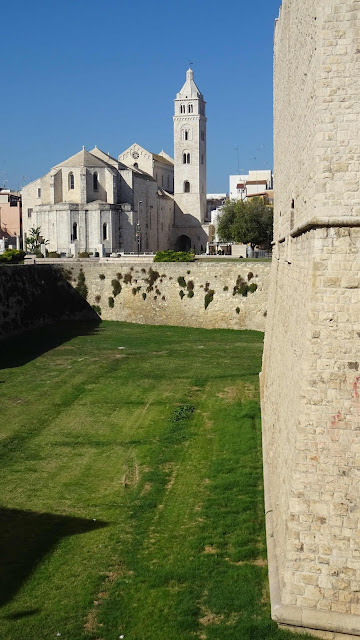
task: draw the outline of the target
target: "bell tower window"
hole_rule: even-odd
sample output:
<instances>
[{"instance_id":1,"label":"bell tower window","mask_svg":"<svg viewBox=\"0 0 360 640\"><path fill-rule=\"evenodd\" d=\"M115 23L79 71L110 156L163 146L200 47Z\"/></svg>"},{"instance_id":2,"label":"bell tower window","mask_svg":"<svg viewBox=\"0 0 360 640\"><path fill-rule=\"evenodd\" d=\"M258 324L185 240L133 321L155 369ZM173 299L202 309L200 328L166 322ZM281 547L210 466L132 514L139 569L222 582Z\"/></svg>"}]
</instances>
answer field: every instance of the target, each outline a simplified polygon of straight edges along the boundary
<instances>
[{"instance_id":1,"label":"bell tower window","mask_svg":"<svg viewBox=\"0 0 360 640\"><path fill-rule=\"evenodd\" d=\"M107 223L104 223L103 226L103 239L104 241L107 240Z\"/></svg>"},{"instance_id":2,"label":"bell tower window","mask_svg":"<svg viewBox=\"0 0 360 640\"><path fill-rule=\"evenodd\" d=\"M188 152L184 152L183 155L183 164L190 164L191 156L190 158L190 153Z\"/></svg>"},{"instance_id":3,"label":"bell tower window","mask_svg":"<svg viewBox=\"0 0 360 640\"><path fill-rule=\"evenodd\" d=\"M185 113L185 105L181 105L180 108L180 113Z\"/></svg>"},{"instance_id":4,"label":"bell tower window","mask_svg":"<svg viewBox=\"0 0 360 640\"><path fill-rule=\"evenodd\" d=\"M190 104L188 106L188 113L193 113L193 106L194 105Z\"/></svg>"}]
</instances>

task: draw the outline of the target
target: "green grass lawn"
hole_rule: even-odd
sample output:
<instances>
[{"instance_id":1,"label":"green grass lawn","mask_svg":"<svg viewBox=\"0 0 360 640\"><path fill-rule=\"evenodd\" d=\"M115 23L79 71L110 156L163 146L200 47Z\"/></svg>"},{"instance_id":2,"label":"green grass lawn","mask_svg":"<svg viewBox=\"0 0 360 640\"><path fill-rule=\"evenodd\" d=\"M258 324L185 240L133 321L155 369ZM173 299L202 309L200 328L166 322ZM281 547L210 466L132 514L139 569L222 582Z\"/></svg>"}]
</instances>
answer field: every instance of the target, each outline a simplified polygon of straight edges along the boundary
<instances>
[{"instance_id":1,"label":"green grass lawn","mask_svg":"<svg viewBox=\"0 0 360 640\"><path fill-rule=\"evenodd\" d=\"M1 495L0 522L0 637L5 640L53 639L70 640L175 640L283 640L295 637L270 621L265 543L258 383L263 335L256 332L144 326L104 321L99 327L54 326L13 341L1 356L6 367L1 370L2 410L0 434L0 477Z\"/></svg>"}]
</instances>

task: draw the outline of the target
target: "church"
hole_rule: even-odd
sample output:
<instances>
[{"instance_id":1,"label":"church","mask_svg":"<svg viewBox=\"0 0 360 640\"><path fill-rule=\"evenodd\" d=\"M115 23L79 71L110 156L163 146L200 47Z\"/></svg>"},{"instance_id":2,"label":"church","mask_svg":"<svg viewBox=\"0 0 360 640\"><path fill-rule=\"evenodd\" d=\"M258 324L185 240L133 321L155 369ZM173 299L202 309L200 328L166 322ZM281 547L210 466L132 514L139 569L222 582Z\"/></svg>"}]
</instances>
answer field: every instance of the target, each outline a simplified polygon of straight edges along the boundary
<instances>
[{"instance_id":1,"label":"church","mask_svg":"<svg viewBox=\"0 0 360 640\"><path fill-rule=\"evenodd\" d=\"M84 148L71 157L55 166L44 176L25 186L22 191L24 245L31 228L40 227L42 237L48 241L47 249L63 256L76 256L83 251L102 256L142 252L150 253L167 249L204 251L208 240L209 228L206 203L206 126L205 101L194 81L193 70L188 69L183 87L176 96L173 120L174 124L174 159L162 150L159 154L152 153L135 143L115 159L95 146L90 152Z\"/></svg>"}]
</instances>

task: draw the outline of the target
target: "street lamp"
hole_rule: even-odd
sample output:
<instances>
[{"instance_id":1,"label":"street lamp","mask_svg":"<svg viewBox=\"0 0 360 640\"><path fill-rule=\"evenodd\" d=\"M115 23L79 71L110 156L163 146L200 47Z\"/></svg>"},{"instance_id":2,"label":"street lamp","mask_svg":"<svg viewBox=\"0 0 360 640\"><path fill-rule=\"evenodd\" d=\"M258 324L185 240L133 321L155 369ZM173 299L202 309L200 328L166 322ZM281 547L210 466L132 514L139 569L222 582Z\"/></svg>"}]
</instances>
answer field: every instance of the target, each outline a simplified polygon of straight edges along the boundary
<instances>
[{"instance_id":1,"label":"street lamp","mask_svg":"<svg viewBox=\"0 0 360 640\"><path fill-rule=\"evenodd\" d=\"M138 204L137 220L136 229L137 249L138 255L139 257L140 251L141 234L140 227L140 221L139 217L140 211L140 204L142 204L142 201L140 200L139 199Z\"/></svg>"}]
</instances>

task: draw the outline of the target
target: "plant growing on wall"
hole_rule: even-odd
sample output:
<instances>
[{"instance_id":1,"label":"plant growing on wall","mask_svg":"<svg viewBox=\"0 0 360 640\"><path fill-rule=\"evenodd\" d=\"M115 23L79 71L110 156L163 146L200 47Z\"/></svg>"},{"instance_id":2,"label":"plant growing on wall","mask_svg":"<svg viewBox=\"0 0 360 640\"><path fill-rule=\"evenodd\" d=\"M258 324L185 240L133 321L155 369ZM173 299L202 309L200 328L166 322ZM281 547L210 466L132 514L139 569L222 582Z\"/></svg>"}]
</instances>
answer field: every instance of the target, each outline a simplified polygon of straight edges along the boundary
<instances>
[{"instance_id":1,"label":"plant growing on wall","mask_svg":"<svg viewBox=\"0 0 360 640\"><path fill-rule=\"evenodd\" d=\"M205 296L204 301L205 311L209 305L213 300L215 292L214 290L208 290Z\"/></svg>"},{"instance_id":2,"label":"plant growing on wall","mask_svg":"<svg viewBox=\"0 0 360 640\"><path fill-rule=\"evenodd\" d=\"M161 275L157 272L159 271L154 270L150 267L148 271L148 276L149 277L145 278L145 282L147 282L149 286L149 287L153 287L153 286L155 282L160 276Z\"/></svg>"},{"instance_id":3,"label":"plant growing on wall","mask_svg":"<svg viewBox=\"0 0 360 640\"><path fill-rule=\"evenodd\" d=\"M83 298L87 299L88 291L88 289L85 283L85 275L82 269L81 268L78 276L77 283L75 289Z\"/></svg>"},{"instance_id":4,"label":"plant growing on wall","mask_svg":"<svg viewBox=\"0 0 360 640\"><path fill-rule=\"evenodd\" d=\"M186 286L186 282L183 276L179 276L177 279L179 286L185 288Z\"/></svg>"},{"instance_id":5,"label":"plant growing on wall","mask_svg":"<svg viewBox=\"0 0 360 640\"><path fill-rule=\"evenodd\" d=\"M41 244L45 245L49 244L49 240L45 240L41 235L41 227L34 227L29 230L29 234L26 239L26 244L31 253L35 253L35 252L40 250Z\"/></svg>"},{"instance_id":6,"label":"plant growing on wall","mask_svg":"<svg viewBox=\"0 0 360 640\"><path fill-rule=\"evenodd\" d=\"M113 308L114 306L114 299L113 297L109 297L108 300L108 304L110 308Z\"/></svg>"},{"instance_id":7,"label":"plant growing on wall","mask_svg":"<svg viewBox=\"0 0 360 640\"><path fill-rule=\"evenodd\" d=\"M111 283L111 284L113 288L113 296L115 297L120 293L122 288L118 279L113 279Z\"/></svg>"}]
</instances>

